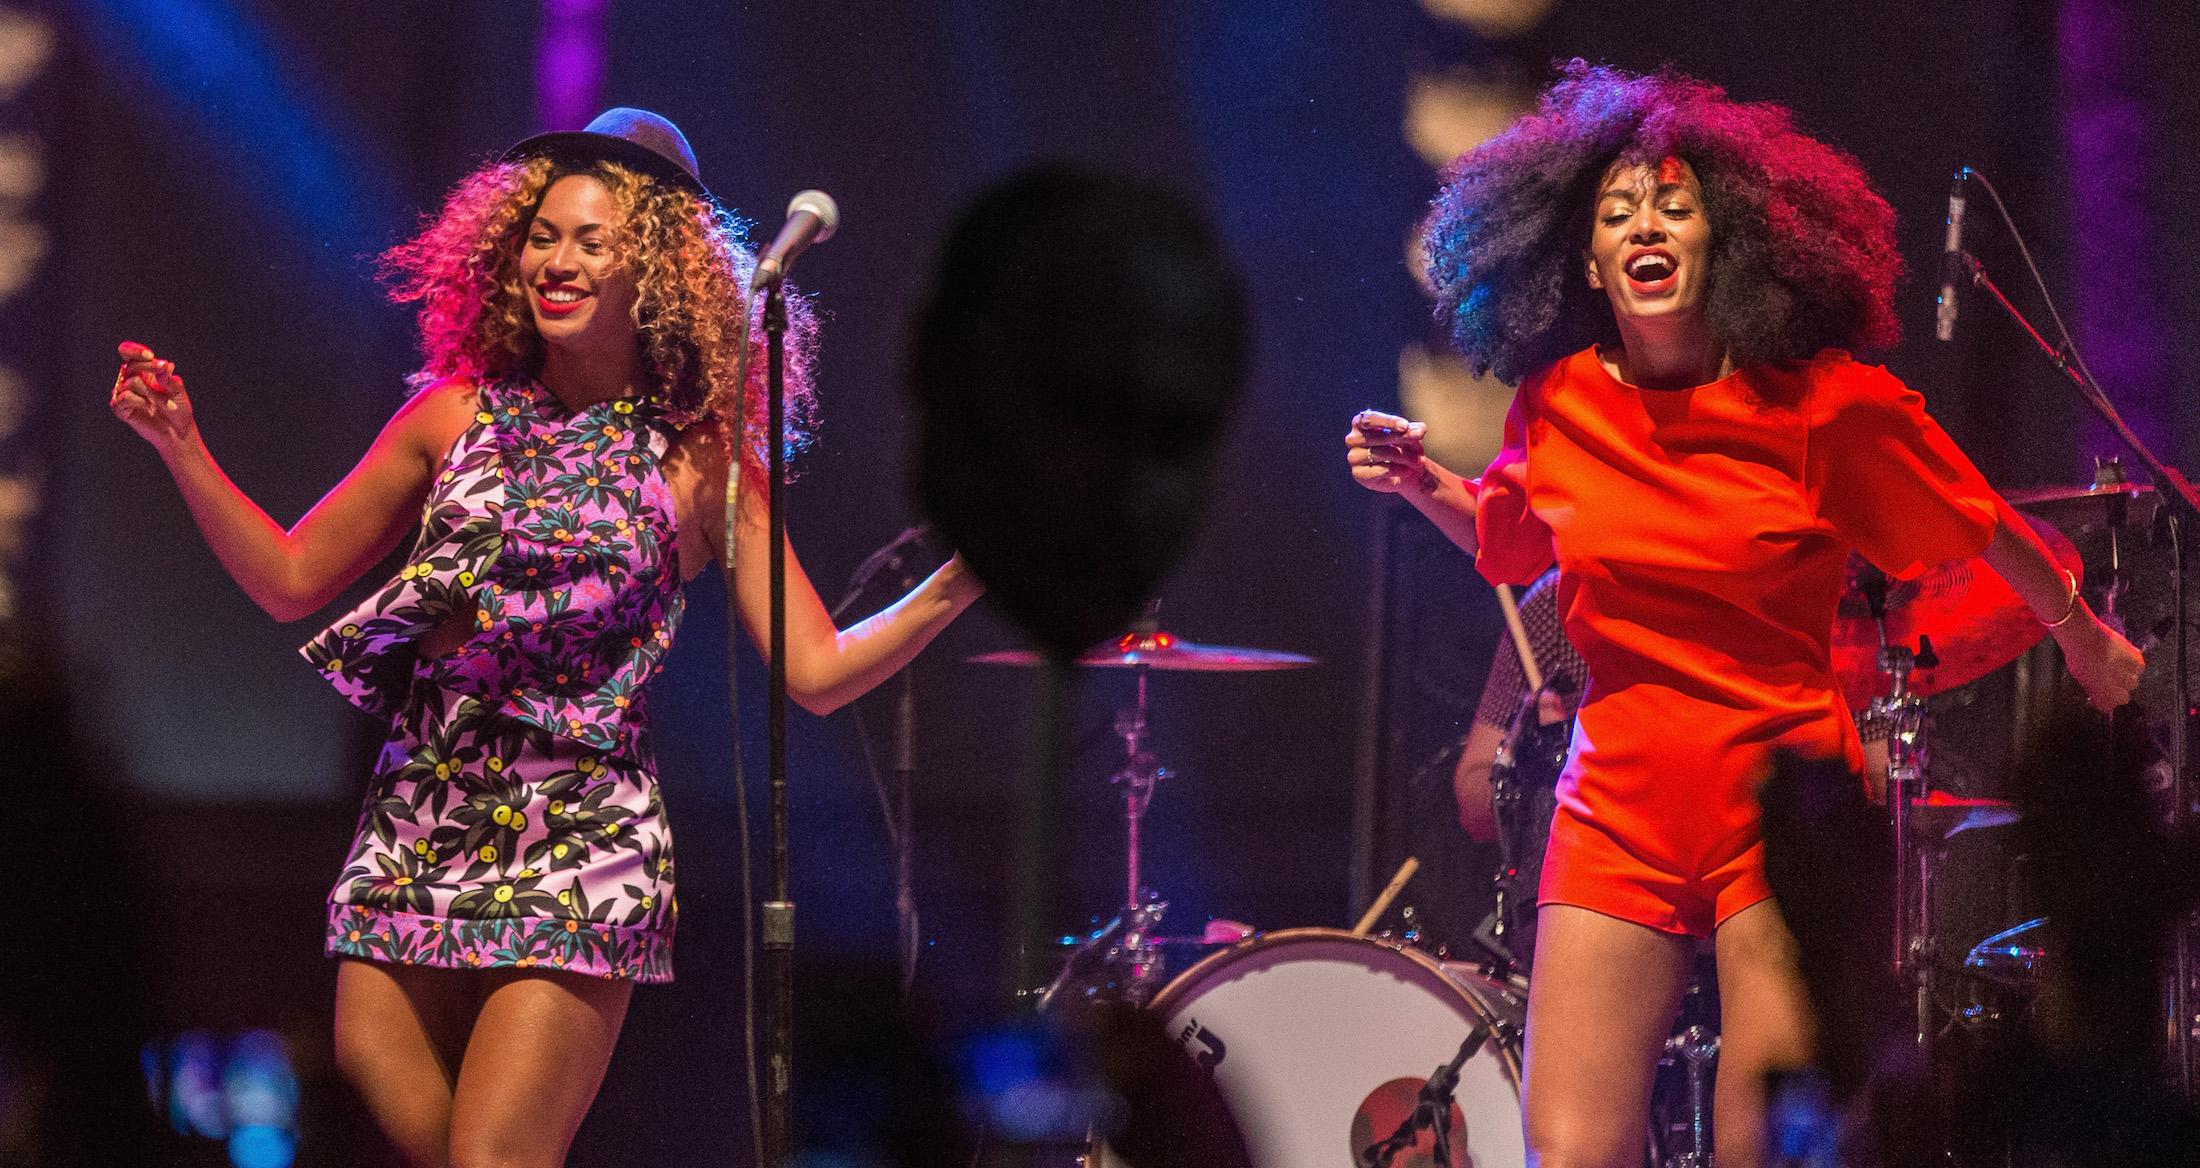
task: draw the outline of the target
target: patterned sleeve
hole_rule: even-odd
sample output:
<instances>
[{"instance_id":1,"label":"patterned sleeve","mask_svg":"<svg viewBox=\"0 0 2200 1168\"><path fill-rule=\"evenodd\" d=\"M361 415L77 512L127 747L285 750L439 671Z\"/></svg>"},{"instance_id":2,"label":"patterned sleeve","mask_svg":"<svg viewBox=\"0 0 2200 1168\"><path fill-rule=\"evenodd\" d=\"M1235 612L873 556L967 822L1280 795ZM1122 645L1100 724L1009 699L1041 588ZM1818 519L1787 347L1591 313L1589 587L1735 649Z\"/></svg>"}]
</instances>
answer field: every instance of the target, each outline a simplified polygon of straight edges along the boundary
<instances>
[{"instance_id":1,"label":"patterned sleeve","mask_svg":"<svg viewBox=\"0 0 2200 1168\"><path fill-rule=\"evenodd\" d=\"M1515 397L1504 422L1502 448L1480 479L1470 484L1476 492L1477 569L1492 583L1522 585L1529 583L1553 563L1552 532L1528 506L1525 399L1529 389L1525 384Z\"/></svg>"},{"instance_id":2,"label":"patterned sleeve","mask_svg":"<svg viewBox=\"0 0 2200 1168\"><path fill-rule=\"evenodd\" d=\"M1897 578L1913 578L1938 563L1977 556L1986 548L1996 524L1996 496L1977 469L1925 410L1922 397L1882 369L1842 359L1821 369L1811 388L1811 426L1805 472L1806 490L1817 515L1875 565Z\"/></svg>"},{"instance_id":3,"label":"patterned sleeve","mask_svg":"<svg viewBox=\"0 0 2200 1168\"><path fill-rule=\"evenodd\" d=\"M1586 668L1565 636L1556 604L1557 573L1547 571L1520 599L1519 608L1524 629L1547 684L1556 679L1566 678L1577 697L1587 686ZM1502 633L1473 719L1478 723L1500 729L1508 728L1527 692L1524 670L1509 632Z\"/></svg>"}]
</instances>

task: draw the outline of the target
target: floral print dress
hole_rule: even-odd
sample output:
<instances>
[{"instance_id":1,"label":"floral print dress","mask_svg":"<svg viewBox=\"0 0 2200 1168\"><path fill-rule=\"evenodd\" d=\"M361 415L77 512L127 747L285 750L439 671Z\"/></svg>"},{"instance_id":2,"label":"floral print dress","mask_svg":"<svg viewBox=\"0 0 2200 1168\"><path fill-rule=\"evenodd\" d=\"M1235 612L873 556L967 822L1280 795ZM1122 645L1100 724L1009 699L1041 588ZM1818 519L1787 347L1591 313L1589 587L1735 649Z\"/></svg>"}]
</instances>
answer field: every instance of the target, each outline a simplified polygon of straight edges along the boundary
<instances>
[{"instance_id":1,"label":"floral print dress","mask_svg":"<svg viewBox=\"0 0 2200 1168\"><path fill-rule=\"evenodd\" d=\"M331 955L444 967L546 967L611 978L669 981L675 917L672 840L659 793L642 701L683 613L672 499L661 465L678 431L654 400L615 399L572 412L532 380L483 384L475 423L455 442L426 502L421 538L398 577L303 647L304 656L355 705L392 721L343 872L330 896L326 944ZM468 613L473 635L449 654L422 660L418 640L455 616Z\"/></svg>"}]
</instances>

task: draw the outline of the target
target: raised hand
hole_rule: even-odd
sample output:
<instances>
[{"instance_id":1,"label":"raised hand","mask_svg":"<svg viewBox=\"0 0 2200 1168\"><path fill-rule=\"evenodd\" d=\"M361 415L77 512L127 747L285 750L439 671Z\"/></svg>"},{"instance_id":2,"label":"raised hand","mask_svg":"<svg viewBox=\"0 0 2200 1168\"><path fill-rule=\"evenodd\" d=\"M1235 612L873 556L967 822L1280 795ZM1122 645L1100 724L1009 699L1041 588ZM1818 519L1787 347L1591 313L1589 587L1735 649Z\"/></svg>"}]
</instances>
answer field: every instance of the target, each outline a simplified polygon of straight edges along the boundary
<instances>
[{"instance_id":1,"label":"raised hand","mask_svg":"<svg viewBox=\"0 0 2200 1168\"><path fill-rule=\"evenodd\" d=\"M1364 410L1353 416L1345 441L1346 460L1355 481L1368 489L1385 493L1432 492L1437 486L1424 460L1422 441L1426 424L1371 410Z\"/></svg>"},{"instance_id":2,"label":"raised hand","mask_svg":"<svg viewBox=\"0 0 2200 1168\"><path fill-rule=\"evenodd\" d=\"M122 362L110 396L110 410L156 448L171 449L195 438L195 420L183 378L175 372L173 363L159 358L149 347L127 340L117 347Z\"/></svg>"}]
</instances>

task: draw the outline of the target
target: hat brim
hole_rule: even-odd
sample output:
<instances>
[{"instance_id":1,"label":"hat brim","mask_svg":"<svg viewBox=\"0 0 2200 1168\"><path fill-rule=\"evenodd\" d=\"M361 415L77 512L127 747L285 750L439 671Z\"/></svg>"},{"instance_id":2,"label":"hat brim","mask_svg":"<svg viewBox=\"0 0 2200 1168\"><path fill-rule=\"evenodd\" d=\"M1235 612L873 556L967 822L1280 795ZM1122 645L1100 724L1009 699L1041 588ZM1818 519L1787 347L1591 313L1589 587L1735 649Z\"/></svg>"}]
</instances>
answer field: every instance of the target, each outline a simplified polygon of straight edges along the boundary
<instances>
[{"instance_id":1,"label":"hat brim","mask_svg":"<svg viewBox=\"0 0 2200 1168\"><path fill-rule=\"evenodd\" d=\"M506 150L499 159L504 162L516 162L540 156L562 163L584 163L606 160L618 163L708 199L715 197L698 179L665 155L620 137L587 131L565 131L539 134L525 139Z\"/></svg>"}]
</instances>

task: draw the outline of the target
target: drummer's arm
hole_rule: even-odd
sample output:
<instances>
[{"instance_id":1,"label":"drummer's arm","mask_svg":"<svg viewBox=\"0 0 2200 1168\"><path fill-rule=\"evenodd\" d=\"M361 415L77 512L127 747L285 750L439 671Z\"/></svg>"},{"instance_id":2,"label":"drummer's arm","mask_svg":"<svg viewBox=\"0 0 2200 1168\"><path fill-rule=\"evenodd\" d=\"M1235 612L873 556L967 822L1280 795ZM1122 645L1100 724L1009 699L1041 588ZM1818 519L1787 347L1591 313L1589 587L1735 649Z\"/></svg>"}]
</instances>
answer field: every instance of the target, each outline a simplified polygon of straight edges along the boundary
<instances>
[{"instance_id":1,"label":"drummer's arm","mask_svg":"<svg viewBox=\"0 0 2200 1168\"><path fill-rule=\"evenodd\" d=\"M1492 770L1496 754L1505 734L1502 729L1476 720L1462 742L1461 752L1454 769L1453 783L1458 819L1462 828L1472 840L1486 843L1497 838L1498 825L1495 816L1492 782Z\"/></svg>"},{"instance_id":2,"label":"drummer's arm","mask_svg":"<svg viewBox=\"0 0 2200 1168\"><path fill-rule=\"evenodd\" d=\"M2129 701L2144 664L2139 651L2096 616L2083 597L2078 577L2059 565L2042 539L2006 502L1996 497L1996 527L1982 557L2017 593L2039 621L2050 626L2072 674L2095 706L2108 711Z\"/></svg>"}]
</instances>

